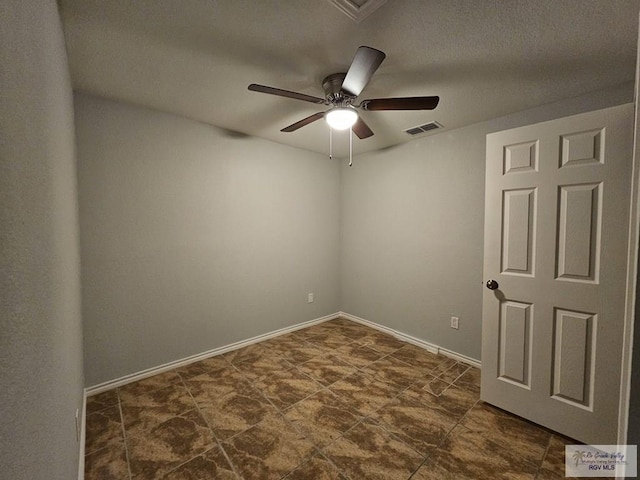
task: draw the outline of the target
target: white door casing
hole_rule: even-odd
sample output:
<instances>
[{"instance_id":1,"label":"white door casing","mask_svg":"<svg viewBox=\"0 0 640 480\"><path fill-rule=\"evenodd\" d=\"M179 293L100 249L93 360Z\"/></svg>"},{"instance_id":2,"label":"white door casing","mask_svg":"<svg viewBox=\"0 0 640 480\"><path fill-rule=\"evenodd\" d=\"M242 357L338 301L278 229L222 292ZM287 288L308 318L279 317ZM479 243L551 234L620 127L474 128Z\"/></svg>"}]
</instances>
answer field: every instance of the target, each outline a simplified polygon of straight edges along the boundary
<instances>
[{"instance_id":1,"label":"white door casing","mask_svg":"<svg viewBox=\"0 0 640 480\"><path fill-rule=\"evenodd\" d=\"M595 444L616 444L617 438L625 307L633 130L633 105L623 105L487 135L484 279L497 281L499 287L494 290L484 288L481 398L485 401L580 441Z\"/></svg>"}]
</instances>

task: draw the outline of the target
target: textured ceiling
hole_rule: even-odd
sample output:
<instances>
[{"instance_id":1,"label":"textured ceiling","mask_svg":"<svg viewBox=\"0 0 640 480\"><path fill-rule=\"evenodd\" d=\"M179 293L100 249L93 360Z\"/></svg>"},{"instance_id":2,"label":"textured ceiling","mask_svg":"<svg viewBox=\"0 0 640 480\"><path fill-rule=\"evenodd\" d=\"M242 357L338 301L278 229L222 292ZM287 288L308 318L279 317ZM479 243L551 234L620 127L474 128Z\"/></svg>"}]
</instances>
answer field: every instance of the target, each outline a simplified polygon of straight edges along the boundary
<instances>
[{"instance_id":1,"label":"textured ceiling","mask_svg":"<svg viewBox=\"0 0 640 480\"><path fill-rule=\"evenodd\" d=\"M451 129L634 80L639 0L389 0L358 23L327 0L60 0L74 86L79 90L171 112L227 129L234 134L248 134L323 153L328 151L328 128L322 120L289 134L278 130L319 110L318 105L247 91L252 82L323 97L321 81L328 74L347 70L357 46L366 45L385 51L387 57L360 98L435 95L442 97L436 111L361 113L376 135L366 140L353 139L356 154L412 140L402 130L434 120ZM346 154L346 133L333 138L338 155Z\"/></svg>"}]
</instances>

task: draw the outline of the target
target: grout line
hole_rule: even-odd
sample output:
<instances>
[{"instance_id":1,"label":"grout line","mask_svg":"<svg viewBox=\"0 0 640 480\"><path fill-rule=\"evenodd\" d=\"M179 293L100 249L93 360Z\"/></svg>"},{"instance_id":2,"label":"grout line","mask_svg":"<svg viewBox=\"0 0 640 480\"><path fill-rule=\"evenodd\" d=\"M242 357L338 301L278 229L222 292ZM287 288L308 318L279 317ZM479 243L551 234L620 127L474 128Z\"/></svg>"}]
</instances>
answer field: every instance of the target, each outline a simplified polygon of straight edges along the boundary
<instances>
[{"instance_id":1,"label":"grout line","mask_svg":"<svg viewBox=\"0 0 640 480\"><path fill-rule=\"evenodd\" d=\"M536 479L542 469L542 467L550 449L553 438L553 434L551 434L548 441L543 455L536 471L533 478Z\"/></svg>"},{"instance_id":2,"label":"grout line","mask_svg":"<svg viewBox=\"0 0 640 480\"><path fill-rule=\"evenodd\" d=\"M189 458L185 461L179 464L168 471L163 475L163 477L172 473L179 469L181 467L195 459L201 456L202 456L218 447L218 445L217 444L205 450L206 451L201 452L194 456Z\"/></svg>"},{"instance_id":3,"label":"grout line","mask_svg":"<svg viewBox=\"0 0 640 480\"><path fill-rule=\"evenodd\" d=\"M86 459L86 457L92 456L104 450L112 449L116 444L115 441L114 443L108 444L96 449L86 453L83 457ZM118 442L119 445L120 443L124 449L124 442Z\"/></svg>"},{"instance_id":4,"label":"grout line","mask_svg":"<svg viewBox=\"0 0 640 480\"><path fill-rule=\"evenodd\" d=\"M121 421L121 427L122 429L125 454L129 479L130 480L132 479L131 467L130 462L130 457L127 439L124 417L122 410L122 407L120 397L120 392L116 387L116 393L118 400L118 407L120 415Z\"/></svg>"},{"instance_id":5,"label":"grout line","mask_svg":"<svg viewBox=\"0 0 640 480\"><path fill-rule=\"evenodd\" d=\"M419 470L428 463L428 462L440 448L444 443L451 435L452 433L459 424L459 420L446 434L442 439L439 444L426 454L419 466L415 469L411 475L410 474L409 480L414 477Z\"/></svg>"},{"instance_id":6,"label":"grout line","mask_svg":"<svg viewBox=\"0 0 640 480\"><path fill-rule=\"evenodd\" d=\"M470 406L462 416L458 419L450 430L446 434L442 439L439 444L428 453L423 460L423 461L418 467L412 474L409 479L410 480L433 456L447 440L452 434L455 429L459 426L462 428L466 428L462 423L472 409L477 405L480 400L476 399ZM451 383L447 389L452 385Z\"/></svg>"},{"instance_id":7,"label":"grout line","mask_svg":"<svg viewBox=\"0 0 640 480\"><path fill-rule=\"evenodd\" d=\"M258 393L261 396L273 407L283 420L286 423L296 432L311 444L313 447L312 453L303 457L299 463L289 472L284 475L285 477L291 473L294 470L308 461L319 453L322 453L316 443L310 438L293 423L288 419L284 413L284 411L277 407L265 393L260 389L256 387L253 387ZM308 398L321 390L319 390L304 398ZM288 409L296 404L294 403L286 408ZM257 426L262 422L258 422ZM303 400L301 400L295 403L298 403Z\"/></svg>"},{"instance_id":8,"label":"grout line","mask_svg":"<svg viewBox=\"0 0 640 480\"><path fill-rule=\"evenodd\" d=\"M206 417L202 412L198 403L193 396L190 389L181 374L178 374L182 382L188 393L195 405L195 409L197 410L201 417L204 421L209 429L214 440L218 448L220 449L235 475L239 479L243 478L237 470L235 465L224 448L222 442L216 434ZM211 450L216 447L211 448L197 455L180 465L180 466L187 462L192 460L198 456L203 455ZM178 466L176 469L180 467Z\"/></svg>"}]
</instances>

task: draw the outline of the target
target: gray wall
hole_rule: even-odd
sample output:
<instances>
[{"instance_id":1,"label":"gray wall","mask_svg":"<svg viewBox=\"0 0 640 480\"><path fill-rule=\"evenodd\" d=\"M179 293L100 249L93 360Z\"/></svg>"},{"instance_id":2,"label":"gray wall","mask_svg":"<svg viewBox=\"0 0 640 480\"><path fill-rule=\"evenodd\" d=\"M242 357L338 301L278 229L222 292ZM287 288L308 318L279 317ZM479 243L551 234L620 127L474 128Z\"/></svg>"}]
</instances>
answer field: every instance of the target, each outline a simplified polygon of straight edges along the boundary
<instances>
[{"instance_id":1,"label":"gray wall","mask_svg":"<svg viewBox=\"0 0 640 480\"><path fill-rule=\"evenodd\" d=\"M633 85L627 85L429 137L380 152L358 156L352 168L317 154L235 134L179 117L80 93L76 95L77 141L78 146L86 385L90 386L280 328L343 310L479 360L481 327L485 137L487 133L631 101ZM451 314L461 317L459 332L448 328ZM312 290L317 300L308 305L306 296Z\"/></svg>"},{"instance_id":2,"label":"gray wall","mask_svg":"<svg viewBox=\"0 0 640 480\"><path fill-rule=\"evenodd\" d=\"M341 309L475 359L481 357L481 323L483 268L485 137L488 133L633 101L633 84L629 83L610 90L572 99L459 129L434 135L383 151L357 156L351 169L343 161L342 178ZM449 327L451 315L460 317L460 328L457 332Z\"/></svg>"},{"instance_id":3,"label":"gray wall","mask_svg":"<svg viewBox=\"0 0 640 480\"><path fill-rule=\"evenodd\" d=\"M5 0L0 6L0 151L0 476L4 479L77 479L79 446L76 440L75 413L82 406L83 394L76 173L74 152L72 96L64 42L55 1Z\"/></svg>"},{"instance_id":4,"label":"gray wall","mask_svg":"<svg viewBox=\"0 0 640 480\"><path fill-rule=\"evenodd\" d=\"M254 138L248 138L175 116L77 93L76 108L81 240L83 311L85 326L85 374L89 386L335 312L339 310L339 164L320 155ZM315 303L307 304L307 292L315 292Z\"/></svg>"}]
</instances>

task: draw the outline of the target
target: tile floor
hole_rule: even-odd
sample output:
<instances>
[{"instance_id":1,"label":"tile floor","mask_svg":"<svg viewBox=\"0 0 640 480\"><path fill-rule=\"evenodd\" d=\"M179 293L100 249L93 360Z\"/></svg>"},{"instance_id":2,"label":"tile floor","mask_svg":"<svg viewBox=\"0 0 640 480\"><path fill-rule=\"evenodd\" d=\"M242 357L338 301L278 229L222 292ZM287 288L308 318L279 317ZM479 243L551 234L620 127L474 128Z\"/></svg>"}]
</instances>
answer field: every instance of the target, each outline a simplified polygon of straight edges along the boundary
<instances>
[{"instance_id":1,"label":"tile floor","mask_svg":"<svg viewBox=\"0 0 640 480\"><path fill-rule=\"evenodd\" d=\"M86 479L166 480L219 479L352 480L501 479L564 479L564 443L572 441L479 401L479 370L344 319L337 319L204 360L87 398Z\"/></svg>"}]
</instances>

